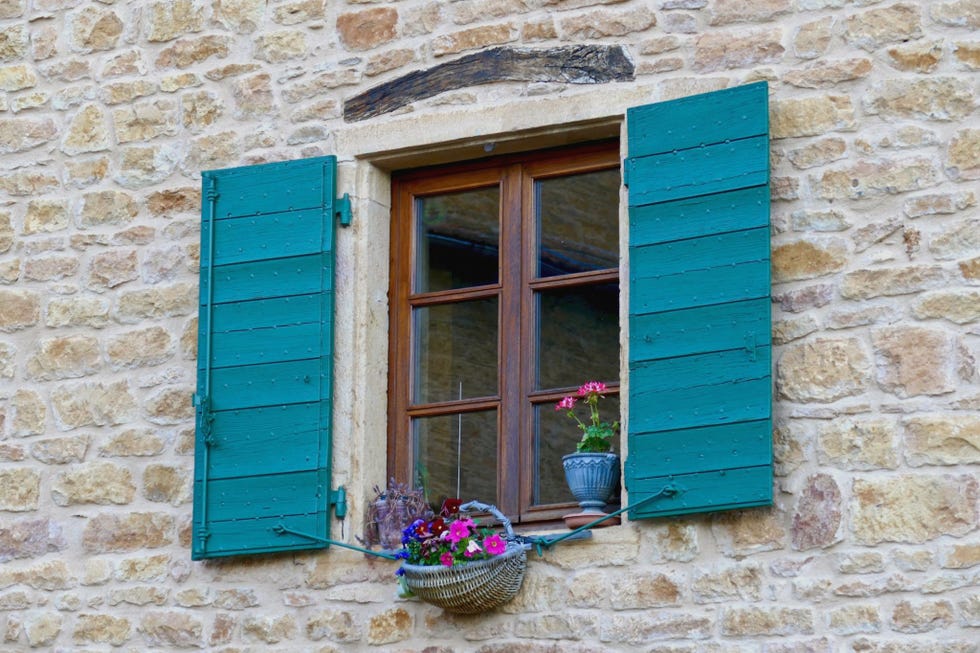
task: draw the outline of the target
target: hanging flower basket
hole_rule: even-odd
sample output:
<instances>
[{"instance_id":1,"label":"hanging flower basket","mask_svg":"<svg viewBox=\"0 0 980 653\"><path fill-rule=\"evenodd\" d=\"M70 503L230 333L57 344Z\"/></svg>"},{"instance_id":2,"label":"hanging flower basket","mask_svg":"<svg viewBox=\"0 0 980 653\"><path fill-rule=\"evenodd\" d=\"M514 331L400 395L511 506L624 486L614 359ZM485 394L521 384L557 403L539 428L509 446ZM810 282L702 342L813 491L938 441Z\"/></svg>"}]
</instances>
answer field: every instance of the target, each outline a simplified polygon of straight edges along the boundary
<instances>
[{"instance_id":1,"label":"hanging flower basket","mask_svg":"<svg viewBox=\"0 0 980 653\"><path fill-rule=\"evenodd\" d=\"M528 546L518 540L509 521L496 507L478 502L471 502L459 507L460 512L477 511L492 513L501 523L506 533L506 546L504 551L488 558L466 561L454 561L451 565L415 564L403 563L400 572L404 583L414 595L449 612L461 614L473 614L491 610L513 598L521 587L526 569L527 559L526 553Z\"/></svg>"}]
</instances>

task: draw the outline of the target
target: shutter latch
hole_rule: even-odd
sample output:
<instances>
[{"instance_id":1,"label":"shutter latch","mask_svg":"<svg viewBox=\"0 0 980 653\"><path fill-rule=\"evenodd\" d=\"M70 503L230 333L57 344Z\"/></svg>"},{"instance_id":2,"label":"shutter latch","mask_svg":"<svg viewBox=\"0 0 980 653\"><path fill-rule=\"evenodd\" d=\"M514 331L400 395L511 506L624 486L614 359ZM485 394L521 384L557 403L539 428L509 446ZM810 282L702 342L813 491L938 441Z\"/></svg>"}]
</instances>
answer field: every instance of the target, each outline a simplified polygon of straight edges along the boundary
<instances>
[{"instance_id":1,"label":"shutter latch","mask_svg":"<svg viewBox=\"0 0 980 653\"><path fill-rule=\"evenodd\" d=\"M193 396L193 403L196 408L199 415L198 421L199 427L199 431L204 442L207 446L211 446L214 442L212 435L212 424L214 417L211 411L209 397L200 395L196 393Z\"/></svg>"}]
</instances>

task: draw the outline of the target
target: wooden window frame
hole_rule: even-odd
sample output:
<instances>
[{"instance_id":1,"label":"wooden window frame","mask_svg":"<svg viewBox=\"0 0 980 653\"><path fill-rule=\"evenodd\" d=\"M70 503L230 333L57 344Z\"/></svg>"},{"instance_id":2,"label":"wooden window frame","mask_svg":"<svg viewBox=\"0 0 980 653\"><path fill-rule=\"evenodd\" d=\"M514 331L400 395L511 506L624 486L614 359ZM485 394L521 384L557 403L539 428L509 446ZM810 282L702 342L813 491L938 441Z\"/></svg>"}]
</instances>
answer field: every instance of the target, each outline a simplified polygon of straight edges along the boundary
<instances>
[{"instance_id":1,"label":"wooden window frame","mask_svg":"<svg viewBox=\"0 0 980 653\"><path fill-rule=\"evenodd\" d=\"M532 457L534 405L555 402L574 388L534 391L534 366L525 361L536 361L534 330L535 291L621 281L619 264L616 268L534 279L537 255L535 239L525 232L531 230L535 180L622 167L618 139L587 144L497 157L393 173L389 295L390 318L387 457L388 474L403 482L412 481L411 418L442 415L450 405L465 412L497 408L498 426L497 497L472 497L495 504L516 522L555 520L576 506L571 503L532 507L534 463ZM492 397L410 406L412 364L411 321L413 307L498 296L500 315L520 314L520 320L500 319L498 338L498 394ZM485 187L497 183L501 184L500 258L497 284L414 294L416 268L414 259L415 243L414 200L421 196ZM618 378L609 383L610 393L619 394Z\"/></svg>"}]
</instances>

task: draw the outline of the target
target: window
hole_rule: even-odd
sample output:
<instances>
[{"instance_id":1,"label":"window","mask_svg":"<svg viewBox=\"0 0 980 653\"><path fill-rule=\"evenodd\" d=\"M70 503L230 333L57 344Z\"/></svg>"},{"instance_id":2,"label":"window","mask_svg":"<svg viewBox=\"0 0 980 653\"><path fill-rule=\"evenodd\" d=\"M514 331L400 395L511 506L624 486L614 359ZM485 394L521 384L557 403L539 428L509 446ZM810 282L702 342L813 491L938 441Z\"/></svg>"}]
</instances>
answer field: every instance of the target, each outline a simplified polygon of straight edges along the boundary
<instances>
[{"instance_id":1,"label":"window","mask_svg":"<svg viewBox=\"0 0 980 653\"><path fill-rule=\"evenodd\" d=\"M573 502L564 480L560 457L573 451L580 434L564 415L554 413L554 402L587 379L605 380L614 390L604 401L604 414L618 414L619 344L619 214L620 170L618 142L605 143L398 174L393 179L391 296L390 457L395 474L425 488L431 502L454 495L496 503L502 511L521 521L557 516Z\"/></svg>"}]
</instances>

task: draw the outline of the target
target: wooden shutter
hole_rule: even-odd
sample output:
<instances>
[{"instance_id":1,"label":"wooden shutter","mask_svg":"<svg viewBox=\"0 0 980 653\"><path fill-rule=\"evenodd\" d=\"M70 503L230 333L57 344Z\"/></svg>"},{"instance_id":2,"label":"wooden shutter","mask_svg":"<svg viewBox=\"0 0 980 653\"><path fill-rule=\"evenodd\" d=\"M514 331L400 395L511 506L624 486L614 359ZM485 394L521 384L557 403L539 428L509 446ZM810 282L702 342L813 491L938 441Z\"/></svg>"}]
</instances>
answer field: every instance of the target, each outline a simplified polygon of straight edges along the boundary
<instances>
[{"instance_id":1,"label":"wooden shutter","mask_svg":"<svg viewBox=\"0 0 980 653\"><path fill-rule=\"evenodd\" d=\"M197 410L192 558L198 558L324 547L328 533L331 406L335 157L322 158L203 172Z\"/></svg>"},{"instance_id":2,"label":"wooden shutter","mask_svg":"<svg viewBox=\"0 0 980 653\"><path fill-rule=\"evenodd\" d=\"M765 82L631 109L627 115L629 157L626 166L629 195L629 307L628 458L624 472L631 506L631 519L764 505L772 502L772 470L768 90ZM677 491L650 499L668 486Z\"/></svg>"}]
</instances>

